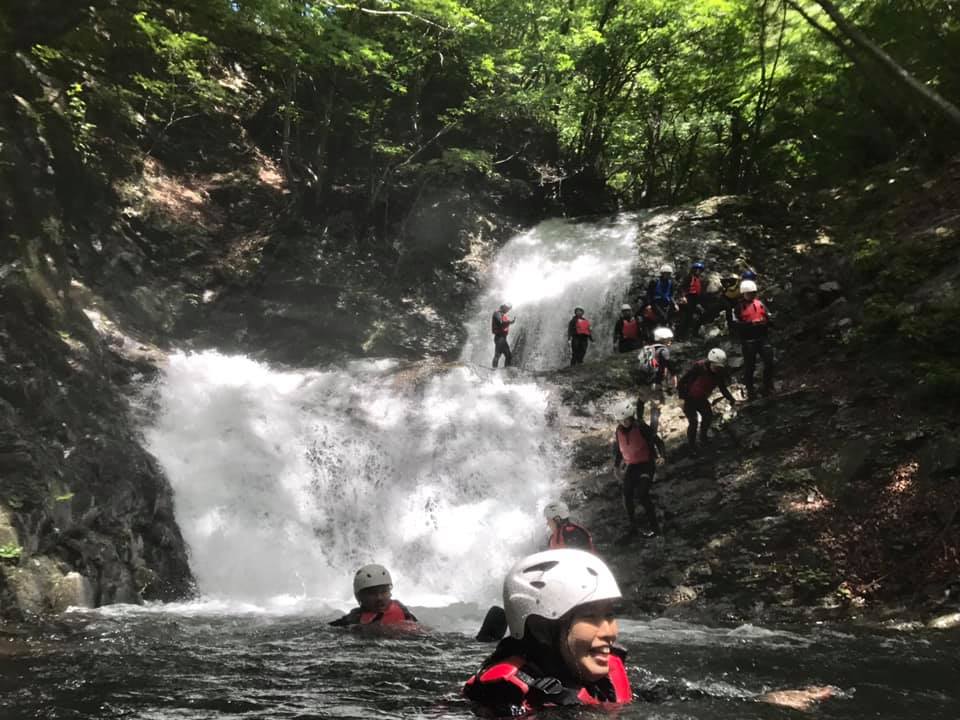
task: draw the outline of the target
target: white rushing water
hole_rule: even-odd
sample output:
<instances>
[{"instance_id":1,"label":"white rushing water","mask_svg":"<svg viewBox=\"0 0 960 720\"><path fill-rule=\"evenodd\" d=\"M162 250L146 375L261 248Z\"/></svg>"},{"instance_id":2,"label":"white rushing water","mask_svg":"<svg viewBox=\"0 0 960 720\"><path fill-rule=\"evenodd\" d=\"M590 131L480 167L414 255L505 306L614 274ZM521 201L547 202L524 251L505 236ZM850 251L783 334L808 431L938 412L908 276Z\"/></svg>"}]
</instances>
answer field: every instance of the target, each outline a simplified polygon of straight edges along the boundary
<instances>
[{"instance_id":1,"label":"white rushing water","mask_svg":"<svg viewBox=\"0 0 960 720\"><path fill-rule=\"evenodd\" d=\"M569 462L547 420L548 388L521 373L490 370L489 314L504 296L513 300L525 332L524 367L565 366L566 326L574 303L586 306L605 340L629 279L631 259L635 257L636 220L626 217L601 224L548 222L508 243L496 260L490 289L479 302L463 363L404 365L393 360L361 361L324 369L283 369L214 351L173 355L151 397L157 408L145 433L148 447L160 460L174 488L176 517L190 549L191 565L206 603L275 608L351 604L352 571L366 562L381 562L394 573L395 595L408 604L447 604L459 600L486 603L496 600L505 570L518 556L540 548L546 539L539 508L561 491ZM610 352L608 341L590 352Z\"/></svg>"},{"instance_id":2,"label":"white rushing water","mask_svg":"<svg viewBox=\"0 0 960 720\"><path fill-rule=\"evenodd\" d=\"M489 368L494 354L490 324L492 312L505 302L513 305L510 316L517 320L509 335L514 350L514 364L526 370L555 369L569 364L570 354L567 327L577 305L584 307L586 317L591 321L594 340L587 353L586 361L612 354L613 326L622 303L632 301L627 296L632 270L637 261L638 217L629 213L601 222L576 222L556 219L547 221L511 239L497 255L490 271L486 288L476 302L468 324L469 336L462 355L464 361Z\"/></svg>"}]
</instances>

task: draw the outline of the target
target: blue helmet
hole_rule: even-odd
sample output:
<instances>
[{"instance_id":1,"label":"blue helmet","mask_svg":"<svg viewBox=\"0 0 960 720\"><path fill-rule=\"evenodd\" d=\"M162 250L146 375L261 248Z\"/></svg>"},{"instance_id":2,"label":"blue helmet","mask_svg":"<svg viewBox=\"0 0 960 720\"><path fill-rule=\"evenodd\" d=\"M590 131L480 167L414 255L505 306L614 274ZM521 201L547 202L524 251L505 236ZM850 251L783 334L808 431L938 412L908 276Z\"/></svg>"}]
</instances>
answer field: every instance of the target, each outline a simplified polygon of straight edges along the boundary
<instances>
[{"instance_id":1,"label":"blue helmet","mask_svg":"<svg viewBox=\"0 0 960 720\"><path fill-rule=\"evenodd\" d=\"M691 269L698 270L704 270L705 266L704 262L700 261L696 261L691 264Z\"/></svg>"},{"instance_id":2,"label":"blue helmet","mask_svg":"<svg viewBox=\"0 0 960 720\"><path fill-rule=\"evenodd\" d=\"M757 280L757 275L754 271L750 270L745 270L741 276L741 280Z\"/></svg>"}]
</instances>

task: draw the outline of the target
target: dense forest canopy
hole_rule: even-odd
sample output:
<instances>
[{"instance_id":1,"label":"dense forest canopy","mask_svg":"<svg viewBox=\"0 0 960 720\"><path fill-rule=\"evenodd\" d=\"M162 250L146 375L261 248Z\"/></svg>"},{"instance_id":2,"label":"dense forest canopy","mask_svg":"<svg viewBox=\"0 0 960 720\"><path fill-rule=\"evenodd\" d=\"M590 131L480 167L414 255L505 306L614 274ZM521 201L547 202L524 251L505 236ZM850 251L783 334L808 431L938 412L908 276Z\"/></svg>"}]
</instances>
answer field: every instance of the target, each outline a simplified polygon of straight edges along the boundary
<instances>
[{"instance_id":1,"label":"dense forest canopy","mask_svg":"<svg viewBox=\"0 0 960 720\"><path fill-rule=\"evenodd\" d=\"M11 0L0 9L0 38L5 90L21 98L36 116L68 125L75 165L105 180L136 168L130 158L164 157L173 143L210 130L212 118L236 119L260 147L278 159L300 209L319 213L344 203L378 220L390 203L406 207L426 189L468 182L472 176L502 181L503 194L521 197L533 189L580 209L672 203L713 194L767 189L775 182L804 185L838 181L906 152L931 158L955 148L960 113L954 104L960 93L960 1L939 0L364 0L358 3L329 0Z\"/></svg>"}]
</instances>

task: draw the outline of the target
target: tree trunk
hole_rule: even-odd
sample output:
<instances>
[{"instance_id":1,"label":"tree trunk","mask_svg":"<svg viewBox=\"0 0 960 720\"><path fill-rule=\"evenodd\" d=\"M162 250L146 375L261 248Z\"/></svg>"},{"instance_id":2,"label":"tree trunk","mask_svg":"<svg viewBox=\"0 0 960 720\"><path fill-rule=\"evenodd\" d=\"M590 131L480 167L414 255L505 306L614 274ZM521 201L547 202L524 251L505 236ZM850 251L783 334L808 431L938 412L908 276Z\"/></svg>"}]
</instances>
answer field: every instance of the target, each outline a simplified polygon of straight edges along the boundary
<instances>
[{"instance_id":1,"label":"tree trunk","mask_svg":"<svg viewBox=\"0 0 960 720\"><path fill-rule=\"evenodd\" d=\"M942 114L955 126L960 130L960 109L927 85L915 77L882 49L874 43L857 28L848 22L831 0L814 0L818 5L828 14L844 37L856 47L890 72L921 101L935 109ZM795 7L795 2L791 1L791 5Z\"/></svg>"}]
</instances>

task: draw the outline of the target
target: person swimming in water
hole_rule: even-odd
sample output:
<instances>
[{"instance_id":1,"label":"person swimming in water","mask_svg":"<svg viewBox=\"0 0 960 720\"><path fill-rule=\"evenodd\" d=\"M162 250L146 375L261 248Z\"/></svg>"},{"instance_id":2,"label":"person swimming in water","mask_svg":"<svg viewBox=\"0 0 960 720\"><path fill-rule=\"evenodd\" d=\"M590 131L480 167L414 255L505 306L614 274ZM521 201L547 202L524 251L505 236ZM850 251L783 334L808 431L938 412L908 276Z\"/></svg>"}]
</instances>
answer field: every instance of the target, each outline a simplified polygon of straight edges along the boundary
<instances>
[{"instance_id":1,"label":"person swimming in water","mask_svg":"<svg viewBox=\"0 0 960 720\"><path fill-rule=\"evenodd\" d=\"M344 616L328 624L338 627L360 625L393 625L403 623L416 623L417 619L403 604L392 598L392 579L387 569L380 564L368 564L357 570L353 582L354 595L359 605Z\"/></svg>"},{"instance_id":2,"label":"person swimming in water","mask_svg":"<svg viewBox=\"0 0 960 720\"><path fill-rule=\"evenodd\" d=\"M509 572L503 586L504 608L510 632L463 687L463 694L497 716L521 716L547 707L630 703L635 698L625 667L626 651L616 643L618 632L615 604L622 596L613 574L599 558L582 550L556 549L533 554L517 562ZM783 690L756 696L754 700L801 709L833 694L832 688L819 687L800 690Z\"/></svg>"}]
</instances>

